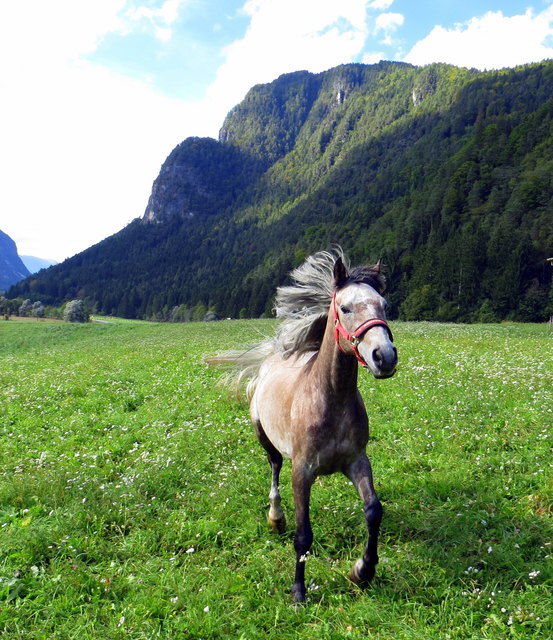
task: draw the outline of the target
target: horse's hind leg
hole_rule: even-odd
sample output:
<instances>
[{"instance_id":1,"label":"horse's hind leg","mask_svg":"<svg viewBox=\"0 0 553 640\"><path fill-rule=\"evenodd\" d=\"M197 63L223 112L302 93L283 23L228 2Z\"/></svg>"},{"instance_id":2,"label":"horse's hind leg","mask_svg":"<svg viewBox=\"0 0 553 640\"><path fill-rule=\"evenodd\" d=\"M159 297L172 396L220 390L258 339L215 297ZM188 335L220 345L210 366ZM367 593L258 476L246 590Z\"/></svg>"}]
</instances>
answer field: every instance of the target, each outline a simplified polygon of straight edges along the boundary
<instances>
[{"instance_id":1,"label":"horse's hind leg","mask_svg":"<svg viewBox=\"0 0 553 640\"><path fill-rule=\"evenodd\" d=\"M370 462L364 454L350 468L346 470L346 474L355 485L364 503L364 512L368 529L368 539L363 558L358 561L351 570L349 576L351 580L362 588L366 587L375 575L375 568L378 561L377 546L379 531L383 510L374 488Z\"/></svg>"},{"instance_id":2,"label":"horse's hind leg","mask_svg":"<svg viewBox=\"0 0 553 640\"><path fill-rule=\"evenodd\" d=\"M286 528L286 522L284 513L281 506L281 498L279 488L279 476L283 460L281 454L273 447L274 451L268 452L268 458L272 468L272 481L271 490L269 495L270 507L268 515L268 523L273 531L280 534L284 533Z\"/></svg>"},{"instance_id":3,"label":"horse's hind leg","mask_svg":"<svg viewBox=\"0 0 553 640\"><path fill-rule=\"evenodd\" d=\"M258 440L267 452L268 460L272 470L272 482L269 497L270 506L268 516L268 523L273 531L280 534L284 533L286 528L286 522L284 513L281 506L281 498L279 488L279 477L283 461L283 457L270 441L266 435L259 421L257 421L254 425Z\"/></svg>"}]
</instances>

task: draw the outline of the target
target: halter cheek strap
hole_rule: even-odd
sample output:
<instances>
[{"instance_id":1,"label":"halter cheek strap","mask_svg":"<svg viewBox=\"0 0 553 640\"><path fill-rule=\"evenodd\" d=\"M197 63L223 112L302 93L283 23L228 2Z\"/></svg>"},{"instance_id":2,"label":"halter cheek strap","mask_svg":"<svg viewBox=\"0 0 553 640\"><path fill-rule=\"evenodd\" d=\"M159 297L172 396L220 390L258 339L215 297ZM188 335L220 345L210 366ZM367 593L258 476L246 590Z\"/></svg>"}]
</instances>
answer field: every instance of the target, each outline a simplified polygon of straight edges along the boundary
<instances>
[{"instance_id":1,"label":"halter cheek strap","mask_svg":"<svg viewBox=\"0 0 553 640\"><path fill-rule=\"evenodd\" d=\"M364 367L368 366L365 360L358 350L358 345L367 331L372 328L378 326L384 327L387 331L392 342L393 340L393 335L391 330L386 321L378 318L369 319L363 322L351 335L340 322L337 309L336 300L336 291L333 296L333 310L335 327L334 332L335 341L339 349L344 353L346 353L340 344L340 335L350 343L353 353L360 364Z\"/></svg>"}]
</instances>

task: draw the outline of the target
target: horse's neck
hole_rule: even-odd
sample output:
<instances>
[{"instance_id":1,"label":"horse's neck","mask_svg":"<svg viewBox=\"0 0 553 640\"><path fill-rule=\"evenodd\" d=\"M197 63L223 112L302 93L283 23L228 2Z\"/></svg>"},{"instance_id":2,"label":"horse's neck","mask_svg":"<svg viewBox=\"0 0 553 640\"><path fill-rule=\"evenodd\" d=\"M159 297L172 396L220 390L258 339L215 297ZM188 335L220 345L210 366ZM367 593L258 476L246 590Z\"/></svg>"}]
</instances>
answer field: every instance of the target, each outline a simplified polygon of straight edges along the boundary
<instances>
[{"instance_id":1,"label":"horse's neck","mask_svg":"<svg viewBox=\"0 0 553 640\"><path fill-rule=\"evenodd\" d=\"M326 329L312 373L323 388L327 388L336 395L342 398L357 394L357 381L358 365L356 359L350 355L343 353L337 346L334 335L334 324L332 313L329 313Z\"/></svg>"}]
</instances>

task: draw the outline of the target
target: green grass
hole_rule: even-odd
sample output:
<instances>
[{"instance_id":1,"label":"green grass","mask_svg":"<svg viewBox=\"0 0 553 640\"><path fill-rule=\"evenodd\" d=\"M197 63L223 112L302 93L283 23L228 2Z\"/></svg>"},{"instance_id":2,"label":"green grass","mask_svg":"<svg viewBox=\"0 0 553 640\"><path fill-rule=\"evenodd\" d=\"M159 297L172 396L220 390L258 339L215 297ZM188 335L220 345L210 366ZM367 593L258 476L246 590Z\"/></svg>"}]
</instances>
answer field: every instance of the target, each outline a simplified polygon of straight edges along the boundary
<instances>
[{"instance_id":1,"label":"green grass","mask_svg":"<svg viewBox=\"0 0 553 640\"><path fill-rule=\"evenodd\" d=\"M310 587L307 606L293 608L289 592L293 575L292 532L276 537L266 527L270 470L249 426L247 406L230 399L216 384L219 373L203 364L204 355L272 334L273 320L180 325L138 323L86 324L0 322L0 635L7 640L204 638L445 640L553 638L551 549L552 533L553 336L542 325L482 325L394 324L401 365L395 378L378 382L363 373L361 387L371 421L370 454L378 490L385 508L377 576L371 589L362 592L346 580L348 570L362 551L365 537L361 505L350 483L340 475L319 479L313 492L312 515L315 540L306 570ZM289 523L293 522L289 463L282 474L283 500Z\"/></svg>"}]
</instances>

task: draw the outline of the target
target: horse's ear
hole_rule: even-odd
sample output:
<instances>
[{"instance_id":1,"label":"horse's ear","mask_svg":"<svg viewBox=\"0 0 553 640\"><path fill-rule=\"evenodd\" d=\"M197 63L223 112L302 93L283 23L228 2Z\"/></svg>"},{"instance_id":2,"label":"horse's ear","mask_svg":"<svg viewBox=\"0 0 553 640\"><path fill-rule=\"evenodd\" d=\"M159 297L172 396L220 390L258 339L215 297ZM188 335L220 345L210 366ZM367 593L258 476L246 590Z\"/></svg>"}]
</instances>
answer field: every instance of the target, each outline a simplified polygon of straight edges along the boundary
<instances>
[{"instance_id":1,"label":"horse's ear","mask_svg":"<svg viewBox=\"0 0 553 640\"><path fill-rule=\"evenodd\" d=\"M378 285L377 289L381 295L385 292L386 288L386 282L384 266L383 262L380 257L376 264L372 265L371 269L376 277L379 287Z\"/></svg>"},{"instance_id":2,"label":"horse's ear","mask_svg":"<svg viewBox=\"0 0 553 640\"><path fill-rule=\"evenodd\" d=\"M346 268L343 262L341 257L338 257L334 265L334 281L335 287L339 287L348 277L348 273Z\"/></svg>"}]
</instances>

